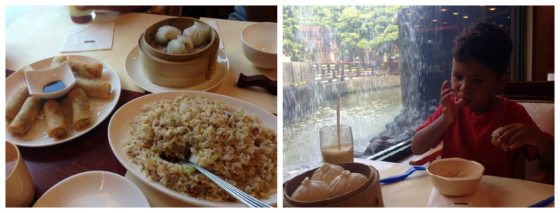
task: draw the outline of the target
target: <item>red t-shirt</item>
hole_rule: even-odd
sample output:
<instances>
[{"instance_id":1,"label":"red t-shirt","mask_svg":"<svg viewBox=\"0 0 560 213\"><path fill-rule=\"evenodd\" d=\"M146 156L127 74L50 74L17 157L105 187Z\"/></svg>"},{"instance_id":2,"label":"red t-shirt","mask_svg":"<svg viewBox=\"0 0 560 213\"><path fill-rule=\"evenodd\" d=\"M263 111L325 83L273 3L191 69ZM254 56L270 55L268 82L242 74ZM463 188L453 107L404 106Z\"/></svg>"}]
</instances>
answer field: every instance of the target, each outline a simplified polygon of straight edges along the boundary
<instances>
[{"instance_id":1,"label":"red t-shirt","mask_svg":"<svg viewBox=\"0 0 560 213\"><path fill-rule=\"evenodd\" d=\"M525 166L523 165L515 165L515 157L518 152L524 152L529 159L535 159L537 152L536 146L528 145L516 150L509 150L506 152L495 146L491 142L491 133L496 129L515 122L523 123L538 128L523 106L508 99L498 96L498 101L494 108L488 112L480 114L476 114L472 112L466 107L461 107L455 120L445 131L442 137L443 145L442 154L442 158L453 157L458 157L476 161L485 166L485 170L484 174L489 175L508 177L514 177L514 170L515 166ZM426 122L416 130L418 131L435 121L442 113L442 105L440 105L434 114L430 116ZM435 143L434 147L439 145Z\"/></svg>"}]
</instances>

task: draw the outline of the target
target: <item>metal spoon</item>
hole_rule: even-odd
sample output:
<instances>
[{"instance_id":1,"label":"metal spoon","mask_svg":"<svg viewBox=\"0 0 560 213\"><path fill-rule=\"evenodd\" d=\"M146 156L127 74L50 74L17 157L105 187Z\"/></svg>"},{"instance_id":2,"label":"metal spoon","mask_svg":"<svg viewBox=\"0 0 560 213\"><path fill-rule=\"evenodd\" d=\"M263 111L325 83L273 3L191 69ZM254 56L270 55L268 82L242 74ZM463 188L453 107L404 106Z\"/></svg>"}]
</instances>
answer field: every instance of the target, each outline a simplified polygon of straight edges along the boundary
<instances>
[{"instance_id":1,"label":"metal spoon","mask_svg":"<svg viewBox=\"0 0 560 213\"><path fill-rule=\"evenodd\" d=\"M160 156L161 158L170 162L189 165L195 168L231 195L237 199L242 203L248 207L257 208L271 208L271 206L247 194L241 190L223 180L209 171L189 161L175 158L169 158L162 154Z\"/></svg>"}]
</instances>

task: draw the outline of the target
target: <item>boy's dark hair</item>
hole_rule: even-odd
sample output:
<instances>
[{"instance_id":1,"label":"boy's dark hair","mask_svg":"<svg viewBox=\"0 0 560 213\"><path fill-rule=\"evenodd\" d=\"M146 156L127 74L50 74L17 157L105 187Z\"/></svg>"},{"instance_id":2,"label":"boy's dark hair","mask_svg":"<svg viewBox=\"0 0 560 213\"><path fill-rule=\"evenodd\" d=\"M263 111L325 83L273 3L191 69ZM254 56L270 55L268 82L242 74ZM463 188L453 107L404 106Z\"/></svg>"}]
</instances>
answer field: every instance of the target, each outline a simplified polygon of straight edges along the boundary
<instances>
[{"instance_id":1,"label":"boy's dark hair","mask_svg":"<svg viewBox=\"0 0 560 213\"><path fill-rule=\"evenodd\" d=\"M512 47L512 43L511 39L505 31L492 24L486 23L478 23L480 24L470 26L458 35L454 40L453 56L456 61L461 62L471 58L484 65L493 69L497 77L507 73L507 67L509 63Z\"/></svg>"}]
</instances>

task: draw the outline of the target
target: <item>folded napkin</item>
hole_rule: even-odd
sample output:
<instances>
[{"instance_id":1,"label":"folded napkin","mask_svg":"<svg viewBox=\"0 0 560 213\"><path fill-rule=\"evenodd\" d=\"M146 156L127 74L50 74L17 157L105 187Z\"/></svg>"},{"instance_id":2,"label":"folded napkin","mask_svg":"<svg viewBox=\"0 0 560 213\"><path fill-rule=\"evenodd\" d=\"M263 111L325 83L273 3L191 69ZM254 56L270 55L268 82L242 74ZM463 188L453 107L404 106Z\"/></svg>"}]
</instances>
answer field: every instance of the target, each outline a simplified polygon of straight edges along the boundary
<instances>
[{"instance_id":1,"label":"folded napkin","mask_svg":"<svg viewBox=\"0 0 560 213\"><path fill-rule=\"evenodd\" d=\"M219 48L221 49L225 49L224 48L221 36L219 33L218 27L216 21L208 20L203 21L205 22L209 25L218 33L220 40Z\"/></svg>"},{"instance_id":2,"label":"folded napkin","mask_svg":"<svg viewBox=\"0 0 560 213\"><path fill-rule=\"evenodd\" d=\"M66 37L59 52L72 52L83 51L96 50L111 49L112 47L113 36L114 28L114 23L100 23L96 24L91 24L75 26L69 27L67 31Z\"/></svg>"},{"instance_id":3,"label":"folded napkin","mask_svg":"<svg viewBox=\"0 0 560 213\"><path fill-rule=\"evenodd\" d=\"M489 199L487 185L481 182L478 189L473 194L457 197L446 196L439 193L435 187L433 187L427 207L489 207Z\"/></svg>"}]
</instances>

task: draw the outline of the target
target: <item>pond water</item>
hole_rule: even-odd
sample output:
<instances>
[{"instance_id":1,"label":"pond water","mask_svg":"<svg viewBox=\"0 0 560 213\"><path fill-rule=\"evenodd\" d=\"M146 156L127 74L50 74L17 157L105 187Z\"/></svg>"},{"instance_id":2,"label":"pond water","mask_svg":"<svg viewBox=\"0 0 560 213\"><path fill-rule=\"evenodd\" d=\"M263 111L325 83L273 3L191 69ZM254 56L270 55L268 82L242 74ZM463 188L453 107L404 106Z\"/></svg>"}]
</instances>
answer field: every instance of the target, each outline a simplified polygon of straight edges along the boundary
<instances>
[{"instance_id":1,"label":"pond water","mask_svg":"<svg viewBox=\"0 0 560 213\"><path fill-rule=\"evenodd\" d=\"M341 97L341 124L351 125L354 142L354 153L362 153L367 147L371 138L377 136L385 129L385 125L393 120L395 116L399 114L402 108L401 90L400 86L384 89L380 89L369 92L349 94ZM325 104L317 108L311 113L294 122L283 123L283 163L284 177L305 168L312 168L320 164L322 160L319 148L319 129L323 126L336 124L336 99L325 101Z\"/></svg>"}]
</instances>

